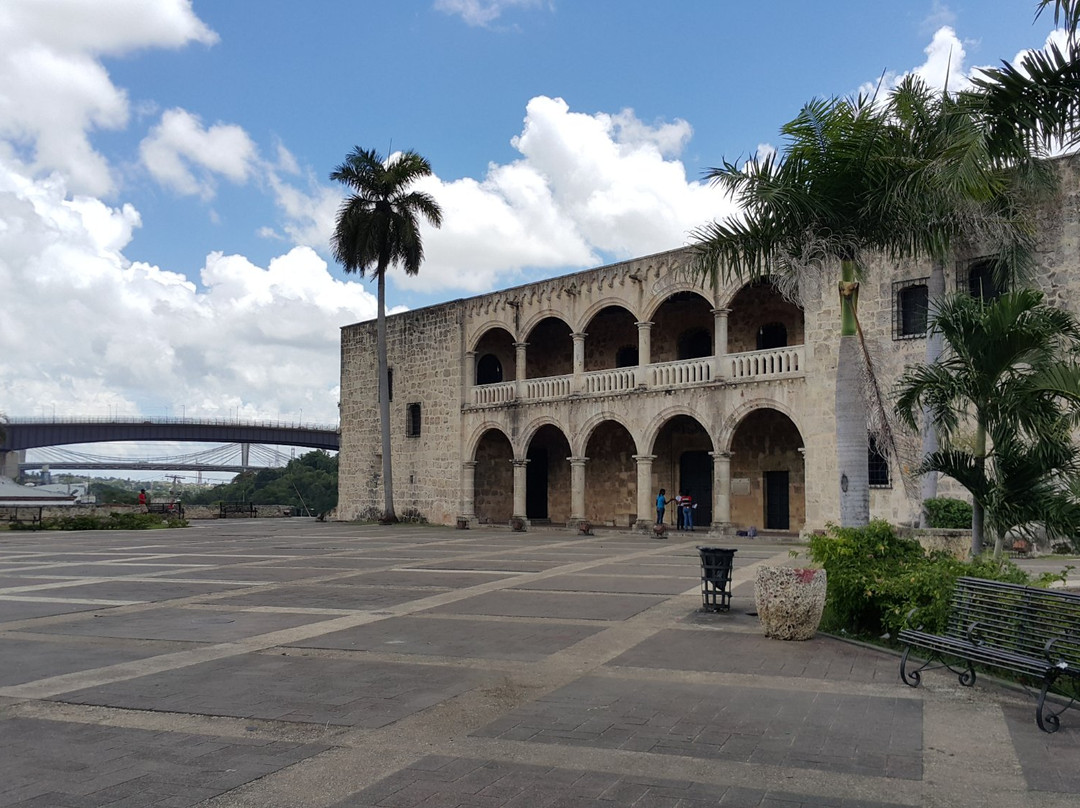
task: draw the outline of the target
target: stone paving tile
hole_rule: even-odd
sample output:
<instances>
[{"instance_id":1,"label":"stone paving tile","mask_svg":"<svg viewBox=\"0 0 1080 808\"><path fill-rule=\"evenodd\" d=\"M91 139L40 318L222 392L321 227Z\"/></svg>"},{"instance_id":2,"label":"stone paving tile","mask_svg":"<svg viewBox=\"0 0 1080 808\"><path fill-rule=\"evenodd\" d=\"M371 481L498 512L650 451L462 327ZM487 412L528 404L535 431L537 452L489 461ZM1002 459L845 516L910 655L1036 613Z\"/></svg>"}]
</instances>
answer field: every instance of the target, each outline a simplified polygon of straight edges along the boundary
<instances>
[{"instance_id":1,"label":"stone paving tile","mask_svg":"<svg viewBox=\"0 0 1080 808\"><path fill-rule=\"evenodd\" d=\"M321 615L206 610L163 607L147 611L111 614L107 611L94 615L92 619L82 618L33 628L42 633L123 638L217 643L241 640L248 637L321 621L327 618Z\"/></svg>"},{"instance_id":2,"label":"stone paving tile","mask_svg":"<svg viewBox=\"0 0 1080 808\"><path fill-rule=\"evenodd\" d=\"M532 703L523 706L477 732L476 736L636 751L917 780L922 777L922 702L908 699L713 685L641 682L586 676Z\"/></svg>"},{"instance_id":3,"label":"stone paving tile","mask_svg":"<svg viewBox=\"0 0 1080 808\"><path fill-rule=\"evenodd\" d=\"M305 586L280 586L271 590L213 599L213 604L232 605L242 607L273 606L285 608L311 608L353 610L367 610L396 605L415 599L423 594L415 590L373 587L343 586L333 583Z\"/></svg>"},{"instance_id":4,"label":"stone paving tile","mask_svg":"<svg viewBox=\"0 0 1080 808\"><path fill-rule=\"evenodd\" d=\"M821 635L804 642L780 642L760 635L668 629L659 632L609 662L608 665L742 674L795 677L847 681L892 683L898 680L898 658L888 653L866 648ZM736 615L735 620L741 625L756 623L756 618L746 621ZM732 618L717 614L713 622L727 621ZM702 615L702 621L714 618Z\"/></svg>"},{"instance_id":5,"label":"stone paving tile","mask_svg":"<svg viewBox=\"0 0 1080 808\"><path fill-rule=\"evenodd\" d=\"M629 562L605 564L589 568L586 573L594 575L620 576L627 575L658 575L666 577L676 577L690 581L700 580L700 570L699 565L660 559L648 559Z\"/></svg>"},{"instance_id":6,"label":"stone paving tile","mask_svg":"<svg viewBox=\"0 0 1080 808\"><path fill-rule=\"evenodd\" d=\"M286 582L314 578L321 578L342 571L328 568L304 567L271 567L259 564L259 566L215 566L177 571L161 577L160 580L170 580L176 578L187 580L203 580L252 583L267 583Z\"/></svg>"},{"instance_id":7,"label":"stone paving tile","mask_svg":"<svg viewBox=\"0 0 1080 808\"><path fill-rule=\"evenodd\" d=\"M91 611L102 608L93 604L89 604L19 600L17 595L0 595L0 624L48 616Z\"/></svg>"},{"instance_id":8,"label":"stone paving tile","mask_svg":"<svg viewBox=\"0 0 1080 808\"><path fill-rule=\"evenodd\" d=\"M437 618L401 617L356 627L289 644L289 647L359 650L469 658L538 661L602 630L602 626L587 626L552 623L503 623Z\"/></svg>"},{"instance_id":9,"label":"stone paving tile","mask_svg":"<svg viewBox=\"0 0 1080 808\"><path fill-rule=\"evenodd\" d=\"M394 569L376 572L363 573L335 580L334 584L347 585L373 585L439 588L445 590L471 587L508 577L517 577L512 574L503 575L480 572L445 570L435 571Z\"/></svg>"},{"instance_id":10,"label":"stone paving tile","mask_svg":"<svg viewBox=\"0 0 1080 808\"><path fill-rule=\"evenodd\" d=\"M46 575L57 577L86 578L113 578L131 576L142 576L176 570L183 567L173 562L165 563L133 563L111 563L68 565L60 563L38 565L33 574Z\"/></svg>"},{"instance_id":11,"label":"stone paving tile","mask_svg":"<svg viewBox=\"0 0 1080 808\"><path fill-rule=\"evenodd\" d=\"M156 602L221 592L236 588L237 585L209 583L187 583L172 581L166 579L133 581L118 580L58 587L43 591L23 594L55 598L92 599L143 602Z\"/></svg>"},{"instance_id":12,"label":"stone paving tile","mask_svg":"<svg viewBox=\"0 0 1080 808\"><path fill-rule=\"evenodd\" d=\"M134 709L373 728L386 725L459 694L489 680L485 673L459 668L268 654L241 655L57 695L53 701Z\"/></svg>"},{"instance_id":13,"label":"stone paving tile","mask_svg":"<svg viewBox=\"0 0 1080 808\"><path fill-rule=\"evenodd\" d=\"M538 580L527 580L515 585L510 589L521 590L617 593L670 595L682 593L692 586L694 582L679 578L663 577L657 574L651 576L605 575L597 575L582 573L555 576Z\"/></svg>"},{"instance_id":14,"label":"stone paving tile","mask_svg":"<svg viewBox=\"0 0 1080 808\"><path fill-rule=\"evenodd\" d=\"M191 806L326 750L323 746L257 739L229 739L175 732L169 733L86 724L12 718L0 721L0 806L7 808L95 808L99 806Z\"/></svg>"},{"instance_id":15,"label":"stone paving tile","mask_svg":"<svg viewBox=\"0 0 1080 808\"><path fill-rule=\"evenodd\" d=\"M31 577L30 573L26 577L5 574L0 577L0 591L15 587L22 587L55 583L56 578L40 577ZM35 573L35 575L40 575L40 573ZM9 594L18 594L16 593L6 593Z\"/></svg>"},{"instance_id":16,"label":"stone paving tile","mask_svg":"<svg viewBox=\"0 0 1080 808\"><path fill-rule=\"evenodd\" d=\"M1030 706L1024 707L1009 705L1003 706L1003 714L1029 790L1080 795L1080 710L1075 707L1060 716L1061 725L1056 733L1045 733L1038 728L1035 718L1035 698L1031 698Z\"/></svg>"},{"instance_id":17,"label":"stone paving tile","mask_svg":"<svg viewBox=\"0 0 1080 808\"><path fill-rule=\"evenodd\" d=\"M434 613L473 614L551 618L573 618L603 620L625 620L661 602L665 598L640 595L606 595L583 593L553 593L505 590L483 594L429 610Z\"/></svg>"},{"instance_id":18,"label":"stone paving tile","mask_svg":"<svg viewBox=\"0 0 1080 808\"><path fill-rule=\"evenodd\" d=\"M620 808L627 806L638 808L714 808L718 806L738 806L751 808L900 808L892 804L839 798L825 798L791 792L711 785L671 779L644 778L629 774L618 774L440 756L428 756L335 805L331 808L374 808L416 806L427 808Z\"/></svg>"},{"instance_id":19,"label":"stone paving tile","mask_svg":"<svg viewBox=\"0 0 1080 808\"><path fill-rule=\"evenodd\" d=\"M88 644L84 642L59 642L21 639L10 636L0 637L0 687L18 684L56 675L91 669L150 657L163 652L150 646Z\"/></svg>"},{"instance_id":20,"label":"stone paving tile","mask_svg":"<svg viewBox=\"0 0 1080 808\"><path fill-rule=\"evenodd\" d=\"M534 560L525 561L516 558L512 559L478 559L447 561L436 561L428 563L419 563L410 565L411 567L426 569L486 570L520 572L541 572L563 565L559 562Z\"/></svg>"}]
</instances>

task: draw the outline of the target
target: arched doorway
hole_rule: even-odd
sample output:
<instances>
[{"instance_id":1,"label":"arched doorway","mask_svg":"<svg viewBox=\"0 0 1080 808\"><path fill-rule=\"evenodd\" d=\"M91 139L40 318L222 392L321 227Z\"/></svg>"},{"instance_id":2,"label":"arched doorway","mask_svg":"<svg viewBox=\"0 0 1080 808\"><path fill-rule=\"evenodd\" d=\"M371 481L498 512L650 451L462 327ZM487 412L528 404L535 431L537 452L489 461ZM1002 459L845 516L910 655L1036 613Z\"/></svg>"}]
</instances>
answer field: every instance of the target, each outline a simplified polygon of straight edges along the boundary
<instances>
[{"instance_id":1,"label":"arched doorway","mask_svg":"<svg viewBox=\"0 0 1080 808\"><path fill-rule=\"evenodd\" d=\"M482 523L507 523L513 514L513 450L510 441L500 430L490 429L484 433L477 445L475 456L476 465L474 475L474 509L478 520Z\"/></svg>"},{"instance_id":2,"label":"arched doorway","mask_svg":"<svg viewBox=\"0 0 1080 808\"><path fill-rule=\"evenodd\" d=\"M678 415L667 421L661 429L654 442L652 453L655 457L653 465L655 491L665 487L669 500L681 493L687 493L695 504L693 511L693 523L697 526L709 526L712 521L713 481L712 442L706 430L695 418L685 415ZM668 509L668 520L673 527L677 524L674 506Z\"/></svg>"},{"instance_id":3,"label":"arched doorway","mask_svg":"<svg viewBox=\"0 0 1080 808\"><path fill-rule=\"evenodd\" d=\"M526 340L528 344L526 351L526 378L532 379L568 375L573 372L573 341L570 328L564 321L554 317L549 317L540 321L530 332Z\"/></svg>"},{"instance_id":4,"label":"arched doorway","mask_svg":"<svg viewBox=\"0 0 1080 808\"><path fill-rule=\"evenodd\" d=\"M752 526L777 531L799 531L805 524L805 465L800 450L804 444L798 429L788 416L775 409L766 407L749 412L736 428L731 445L731 520L735 526L744 528Z\"/></svg>"},{"instance_id":5,"label":"arched doorway","mask_svg":"<svg viewBox=\"0 0 1080 808\"><path fill-rule=\"evenodd\" d=\"M589 459L585 467L585 513L588 519L597 524L610 524L623 527L631 527L638 518L636 500L637 493L636 466L634 459L636 452L635 442L627 429L618 422L609 420L601 423L594 429L587 442L585 454Z\"/></svg>"},{"instance_id":6,"label":"arched doorway","mask_svg":"<svg viewBox=\"0 0 1080 808\"><path fill-rule=\"evenodd\" d=\"M530 440L526 455L528 462L526 469L526 518L535 522L565 523L569 521L571 506L571 490L570 467L567 459L570 455L569 443L561 430L550 424L541 427Z\"/></svg>"},{"instance_id":7,"label":"arched doorway","mask_svg":"<svg viewBox=\"0 0 1080 808\"><path fill-rule=\"evenodd\" d=\"M804 313L799 307L785 299L769 280L759 280L746 285L735 294L729 305L728 352L736 353L779 348L804 343Z\"/></svg>"},{"instance_id":8,"label":"arched doorway","mask_svg":"<svg viewBox=\"0 0 1080 808\"><path fill-rule=\"evenodd\" d=\"M714 319L710 302L699 293L687 291L673 294L664 301L654 313L652 319L654 324L651 330L651 360L656 363L705 357L713 354Z\"/></svg>"},{"instance_id":9,"label":"arched doorway","mask_svg":"<svg viewBox=\"0 0 1080 808\"><path fill-rule=\"evenodd\" d=\"M637 365L637 355L638 337L635 317L626 309L618 306L609 306L602 309L594 315L584 329L588 335L585 341L584 370L588 372Z\"/></svg>"},{"instance_id":10,"label":"arched doorway","mask_svg":"<svg viewBox=\"0 0 1080 808\"><path fill-rule=\"evenodd\" d=\"M515 378L515 360L516 354L512 335L503 328L492 328L484 333L477 342L474 350L476 361L474 382L478 385L492 384Z\"/></svg>"}]
</instances>

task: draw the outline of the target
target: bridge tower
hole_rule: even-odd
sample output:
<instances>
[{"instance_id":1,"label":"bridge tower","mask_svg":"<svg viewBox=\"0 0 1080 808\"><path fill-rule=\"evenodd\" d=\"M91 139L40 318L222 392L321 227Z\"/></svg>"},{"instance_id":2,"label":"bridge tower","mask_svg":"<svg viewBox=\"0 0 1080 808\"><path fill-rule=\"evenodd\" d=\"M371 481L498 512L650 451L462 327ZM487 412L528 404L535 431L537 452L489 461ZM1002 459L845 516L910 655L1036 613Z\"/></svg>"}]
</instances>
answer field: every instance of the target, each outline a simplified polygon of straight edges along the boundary
<instances>
[{"instance_id":1,"label":"bridge tower","mask_svg":"<svg viewBox=\"0 0 1080 808\"><path fill-rule=\"evenodd\" d=\"M19 464L25 462L26 450L17 450L13 451L0 451L0 476L17 479L20 473Z\"/></svg>"}]
</instances>

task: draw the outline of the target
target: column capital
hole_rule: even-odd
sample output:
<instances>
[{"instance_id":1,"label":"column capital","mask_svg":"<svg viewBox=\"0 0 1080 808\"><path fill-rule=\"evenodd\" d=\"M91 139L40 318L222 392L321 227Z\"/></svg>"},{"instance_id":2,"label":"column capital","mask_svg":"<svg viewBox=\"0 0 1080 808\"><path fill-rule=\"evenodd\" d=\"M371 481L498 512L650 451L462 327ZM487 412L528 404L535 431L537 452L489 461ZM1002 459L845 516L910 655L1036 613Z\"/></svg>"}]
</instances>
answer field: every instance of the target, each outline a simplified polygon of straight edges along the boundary
<instances>
[{"instance_id":1,"label":"column capital","mask_svg":"<svg viewBox=\"0 0 1080 808\"><path fill-rule=\"evenodd\" d=\"M639 330L650 330L654 325L652 321L639 321L635 323Z\"/></svg>"},{"instance_id":2,"label":"column capital","mask_svg":"<svg viewBox=\"0 0 1080 808\"><path fill-rule=\"evenodd\" d=\"M522 468L526 467L529 462L532 462L528 459L522 459L514 458L510 461L513 466Z\"/></svg>"},{"instance_id":3,"label":"column capital","mask_svg":"<svg viewBox=\"0 0 1080 808\"><path fill-rule=\"evenodd\" d=\"M512 344L516 349L521 350L525 349L530 343L523 341L517 341Z\"/></svg>"},{"instance_id":4,"label":"column capital","mask_svg":"<svg viewBox=\"0 0 1080 808\"><path fill-rule=\"evenodd\" d=\"M716 451L707 453L715 460L730 460L733 455L733 453L726 451Z\"/></svg>"},{"instance_id":5,"label":"column capital","mask_svg":"<svg viewBox=\"0 0 1080 808\"><path fill-rule=\"evenodd\" d=\"M584 465L590 458L582 456L578 457L572 457L574 456L566 458L568 462L572 465Z\"/></svg>"},{"instance_id":6,"label":"column capital","mask_svg":"<svg viewBox=\"0 0 1080 808\"><path fill-rule=\"evenodd\" d=\"M657 455L632 455L632 459L638 462L651 462L656 459Z\"/></svg>"},{"instance_id":7,"label":"column capital","mask_svg":"<svg viewBox=\"0 0 1080 808\"><path fill-rule=\"evenodd\" d=\"M711 313L715 316L720 316L722 317L727 315L730 313L731 309L727 307L719 307L711 309Z\"/></svg>"},{"instance_id":8,"label":"column capital","mask_svg":"<svg viewBox=\"0 0 1080 808\"><path fill-rule=\"evenodd\" d=\"M474 350L469 350L465 351L465 356L468 357L474 357L478 355L478 352Z\"/></svg>"},{"instance_id":9,"label":"column capital","mask_svg":"<svg viewBox=\"0 0 1080 808\"><path fill-rule=\"evenodd\" d=\"M467 460L462 462L462 466L467 469L474 468L478 467L479 461L475 460Z\"/></svg>"},{"instance_id":10,"label":"column capital","mask_svg":"<svg viewBox=\"0 0 1080 808\"><path fill-rule=\"evenodd\" d=\"M587 332L580 331L580 332L571 332L572 339L577 340L584 340L588 336Z\"/></svg>"}]
</instances>

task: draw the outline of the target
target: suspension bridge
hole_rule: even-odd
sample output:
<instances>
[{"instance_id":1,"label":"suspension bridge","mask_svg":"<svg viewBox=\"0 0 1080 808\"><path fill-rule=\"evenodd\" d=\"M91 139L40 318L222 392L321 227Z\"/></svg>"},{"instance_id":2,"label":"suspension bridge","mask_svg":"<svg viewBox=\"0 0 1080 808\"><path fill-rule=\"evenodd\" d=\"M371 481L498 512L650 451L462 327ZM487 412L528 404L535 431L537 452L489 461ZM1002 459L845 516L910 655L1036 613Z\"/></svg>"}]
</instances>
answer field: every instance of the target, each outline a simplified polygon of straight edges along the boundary
<instances>
[{"instance_id":1,"label":"suspension bridge","mask_svg":"<svg viewBox=\"0 0 1080 808\"><path fill-rule=\"evenodd\" d=\"M240 473L245 471L284 467L295 456L295 452L285 453L277 447L237 443L212 447L192 453L134 458L130 456L109 456L78 452L64 447L45 447L34 450L34 459L19 463L19 471L47 470L51 471L70 470L141 470L181 472L190 471L200 472L207 471Z\"/></svg>"}]
</instances>

